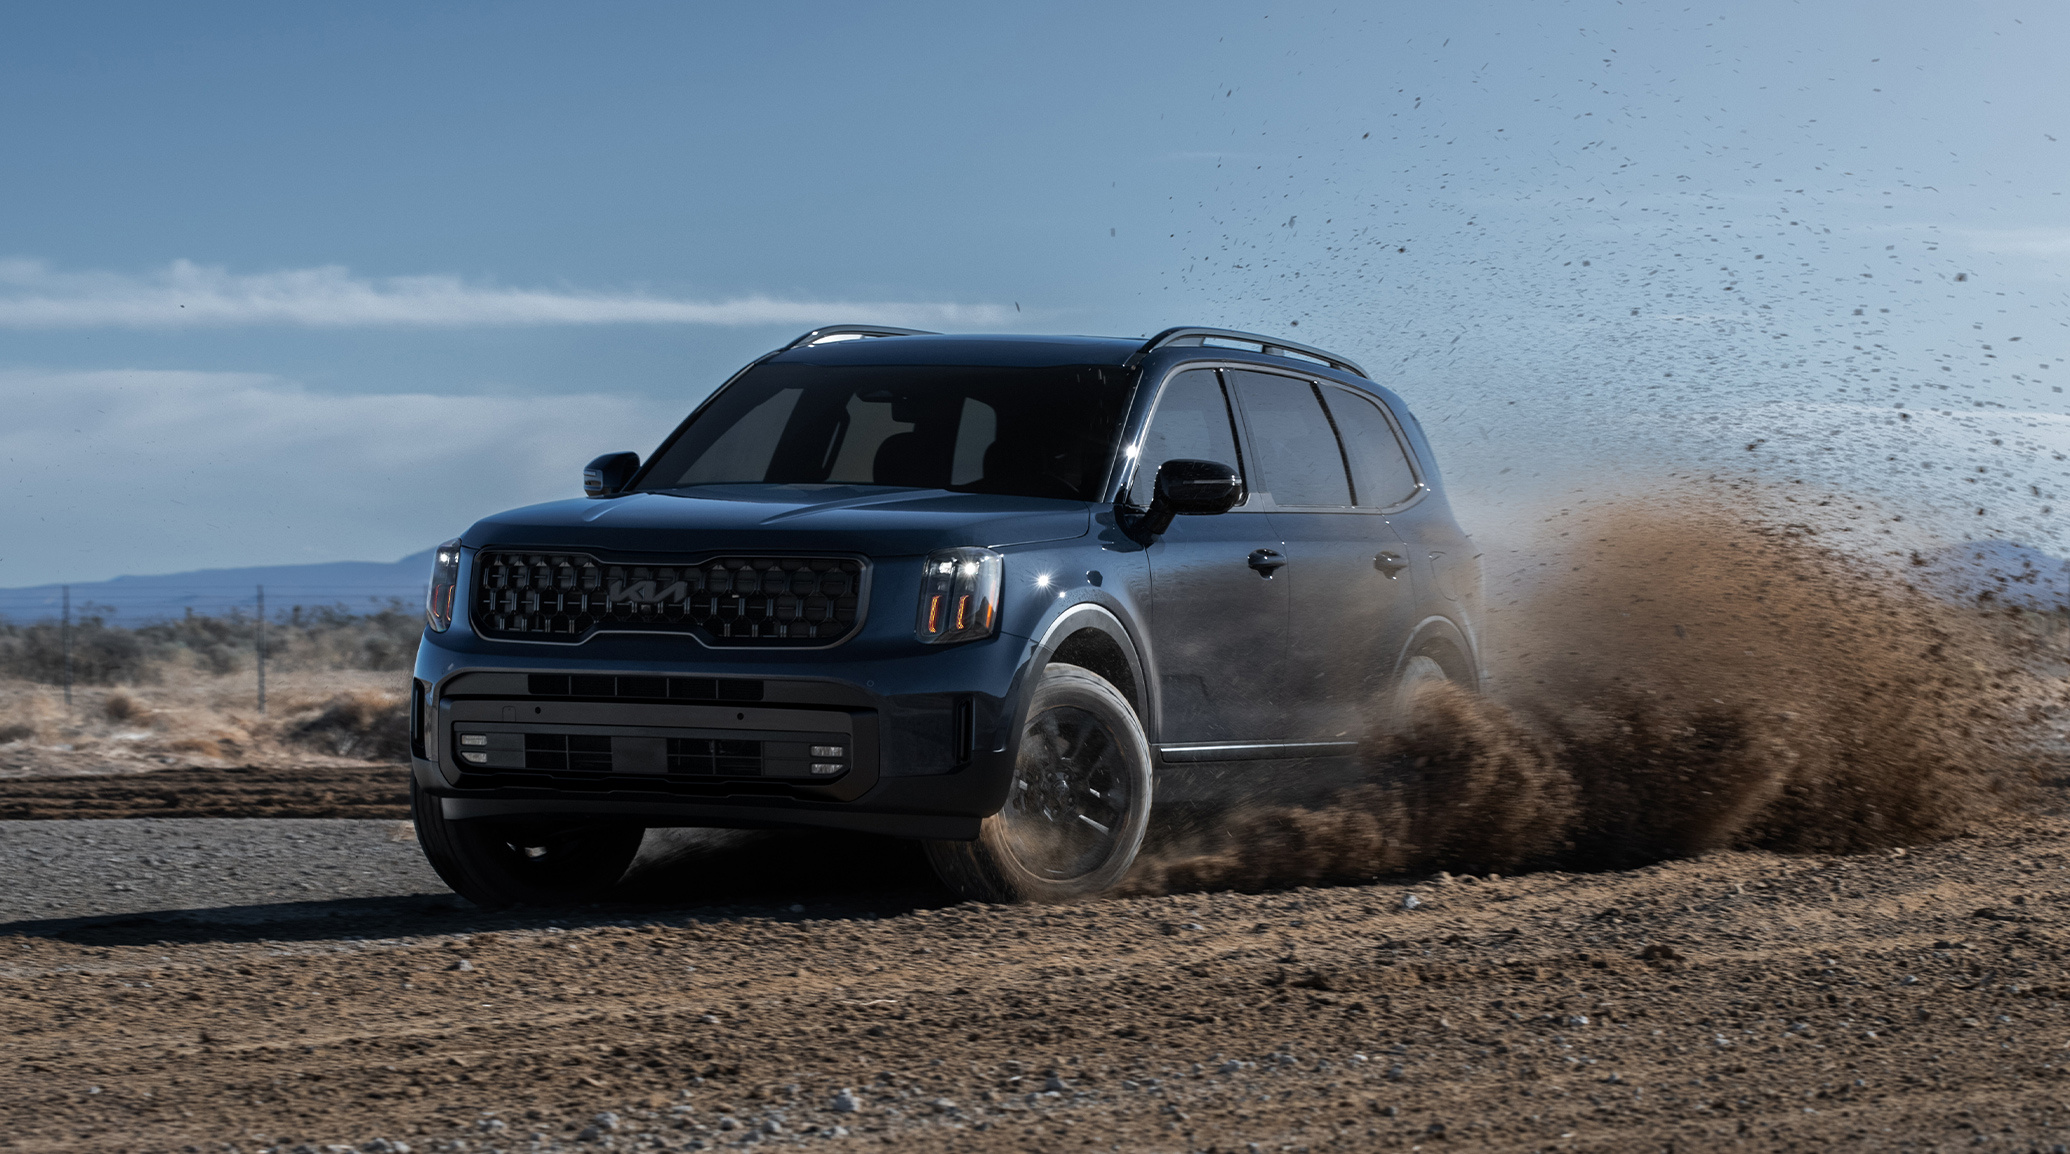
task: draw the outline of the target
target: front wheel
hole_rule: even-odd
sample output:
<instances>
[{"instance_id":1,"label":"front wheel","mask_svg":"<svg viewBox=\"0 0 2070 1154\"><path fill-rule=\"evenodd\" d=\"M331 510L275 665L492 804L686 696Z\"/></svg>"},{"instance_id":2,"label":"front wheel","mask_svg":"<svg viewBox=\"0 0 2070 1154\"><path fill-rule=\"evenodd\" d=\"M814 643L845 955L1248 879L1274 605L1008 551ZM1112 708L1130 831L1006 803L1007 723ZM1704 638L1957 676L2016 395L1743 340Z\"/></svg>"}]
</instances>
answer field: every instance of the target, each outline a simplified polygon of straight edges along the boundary
<instances>
[{"instance_id":1,"label":"front wheel","mask_svg":"<svg viewBox=\"0 0 2070 1154\"><path fill-rule=\"evenodd\" d=\"M989 902L1058 902L1096 895L1117 885L1133 864L1146 832L1152 801L1152 776L1148 743L1132 707L1111 683L1080 666L1051 662L1037 685L1019 746L1012 786L1002 810L985 819L975 842L926 842L927 857L942 880L962 897Z\"/></svg>"},{"instance_id":2,"label":"front wheel","mask_svg":"<svg viewBox=\"0 0 2070 1154\"><path fill-rule=\"evenodd\" d=\"M556 821L505 822L490 820L449 821L444 818L439 800L411 781L412 814L419 844L439 877L464 898L487 908L569 905L596 900L623 876L639 849L644 830L623 824Z\"/></svg>"}]
</instances>

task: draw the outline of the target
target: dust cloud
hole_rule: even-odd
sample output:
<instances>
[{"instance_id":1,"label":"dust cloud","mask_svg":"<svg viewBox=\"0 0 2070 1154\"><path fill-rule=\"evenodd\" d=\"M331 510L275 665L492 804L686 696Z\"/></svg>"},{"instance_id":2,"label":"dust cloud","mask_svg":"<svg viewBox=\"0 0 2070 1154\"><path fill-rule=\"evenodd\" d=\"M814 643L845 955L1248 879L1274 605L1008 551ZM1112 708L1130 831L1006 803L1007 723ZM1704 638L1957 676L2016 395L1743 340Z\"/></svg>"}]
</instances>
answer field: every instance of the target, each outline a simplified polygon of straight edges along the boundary
<instances>
[{"instance_id":1,"label":"dust cloud","mask_svg":"<svg viewBox=\"0 0 2070 1154\"><path fill-rule=\"evenodd\" d=\"M1622 505L1566 522L1565 543L1531 571L1492 585L1488 665L1500 675L1484 696L1441 684L1421 692L1407 724L1369 739L1361 756L1364 781L1317 807L1235 805L1146 855L1128 884L1136 892L1360 881L1397 873L1617 867L1731 847L1846 854L1949 837L2031 795L2052 719L2062 707L2060 618L1991 602L1954 603L1934 595L1904 568L1827 546L1812 526L1777 523L1744 497L1697 496Z\"/></svg>"}]
</instances>

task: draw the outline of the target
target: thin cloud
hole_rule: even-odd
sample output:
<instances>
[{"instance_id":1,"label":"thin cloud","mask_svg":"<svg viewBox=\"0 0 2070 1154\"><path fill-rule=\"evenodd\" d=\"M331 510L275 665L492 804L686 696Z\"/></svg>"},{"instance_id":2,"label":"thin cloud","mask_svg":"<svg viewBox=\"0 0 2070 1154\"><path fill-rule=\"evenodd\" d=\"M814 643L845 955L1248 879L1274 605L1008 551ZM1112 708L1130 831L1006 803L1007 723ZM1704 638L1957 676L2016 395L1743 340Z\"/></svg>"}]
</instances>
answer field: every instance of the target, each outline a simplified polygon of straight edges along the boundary
<instances>
[{"instance_id":1,"label":"thin cloud","mask_svg":"<svg viewBox=\"0 0 2070 1154\"><path fill-rule=\"evenodd\" d=\"M2055 227L2039 227L2019 229L1958 229L1958 234L1979 250L1997 253L2015 253L2037 256L2058 256L2070 254L2070 229Z\"/></svg>"},{"instance_id":2,"label":"thin cloud","mask_svg":"<svg viewBox=\"0 0 2070 1154\"><path fill-rule=\"evenodd\" d=\"M182 260L150 275L56 272L41 261L0 260L0 328L23 330L106 328L168 329L267 325L321 328L390 327L414 328L626 324L737 326L786 324L804 327L834 322L953 327L1011 324L1013 309L989 304L784 300L760 294L706 302L643 294L512 288L470 282L454 276L358 277L341 265L243 275Z\"/></svg>"},{"instance_id":3,"label":"thin cloud","mask_svg":"<svg viewBox=\"0 0 2070 1154\"><path fill-rule=\"evenodd\" d=\"M601 452L629 449L646 455L696 400L600 394L525 395L341 394L309 389L294 381L264 374L137 370L63 372L0 370L0 480L12 497L0 511L0 587L248 564L395 558L447 539L484 514L533 502L579 496L582 464Z\"/></svg>"}]
</instances>

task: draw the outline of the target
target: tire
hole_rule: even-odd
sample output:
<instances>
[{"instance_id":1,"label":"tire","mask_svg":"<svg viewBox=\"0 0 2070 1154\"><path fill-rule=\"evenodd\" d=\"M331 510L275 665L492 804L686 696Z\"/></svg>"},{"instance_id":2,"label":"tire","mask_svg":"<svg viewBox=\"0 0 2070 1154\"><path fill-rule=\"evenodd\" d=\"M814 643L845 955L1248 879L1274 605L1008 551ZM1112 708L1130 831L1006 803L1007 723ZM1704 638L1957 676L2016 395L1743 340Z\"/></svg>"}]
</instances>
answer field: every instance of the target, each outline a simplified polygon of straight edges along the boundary
<instances>
[{"instance_id":1,"label":"tire","mask_svg":"<svg viewBox=\"0 0 2070 1154\"><path fill-rule=\"evenodd\" d=\"M1454 685L1471 693L1476 692L1469 667L1448 644L1434 639L1421 645L1402 662L1392 685L1381 702L1381 724L1385 731L1398 734L1405 732L1415 713L1416 701L1422 690L1431 685L1442 683Z\"/></svg>"},{"instance_id":2,"label":"tire","mask_svg":"<svg viewBox=\"0 0 2070 1154\"><path fill-rule=\"evenodd\" d=\"M1112 684L1087 669L1066 663L1050 663L1036 687L1018 749L1013 783L1001 811L985 819L974 842L925 842L926 856L944 883L964 898L989 902L1061 902L1094 896L1118 885L1133 864L1143 841L1152 806L1152 774L1148 742L1132 707Z\"/></svg>"},{"instance_id":3,"label":"tire","mask_svg":"<svg viewBox=\"0 0 2070 1154\"><path fill-rule=\"evenodd\" d=\"M596 900L622 877L639 849L644 831L640 827L615 823L446 821L437 798L424 791L413 779L411 785L412 814L419 844L437 875L458 894L485 908L579 904Z\"/></svg>"}]
</instances>

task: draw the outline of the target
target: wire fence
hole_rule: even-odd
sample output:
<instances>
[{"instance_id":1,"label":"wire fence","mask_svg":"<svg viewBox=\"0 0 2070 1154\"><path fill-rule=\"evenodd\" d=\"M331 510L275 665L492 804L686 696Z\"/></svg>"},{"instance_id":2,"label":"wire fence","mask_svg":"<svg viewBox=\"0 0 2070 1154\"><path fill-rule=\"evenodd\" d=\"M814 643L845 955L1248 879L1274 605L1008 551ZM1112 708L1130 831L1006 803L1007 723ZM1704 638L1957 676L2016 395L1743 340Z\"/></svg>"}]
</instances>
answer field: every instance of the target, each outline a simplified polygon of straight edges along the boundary
<instances>
[{"instance_id":1,"label":"wire fence","mask_svg":"<svg viewBox=\"0 0 2070 1154\"><path fill-rule=\"evenodd\" d=\"M268 668L407 670L422 626L422 598L372 592L365 586L294 586L270 594L265 584L257 583L232 589L221 585L108 591L104 586L75 602L70 586L55 586L54 605L23 622L19 611L0 621L0 675L61 686L66 707L71 707L74 685L151 683L185 672L220 676L252 667L256 672L256 706L265 713ZM124 623L124 608L135 624Z\"/></svg>"},{"instance_id":2,"label":"wire fence","mask_svg":"<svg viewBox=\"0 0 2070 1154\"><path fill-rule=\"evenodd\" d=\"M46 620L59 621L68 609L74 614L140 624L181 616L256 616L260 583L241 582L234 586L217 584L110 588L108 582L82 588L67 585L0 591L0 622L24 625ZM397 585L266 583L268 600L276 616L323 611L376 612L398 599L412 603L422 601L423 585L412 588Z\"/></svg>"}]
</instances>

